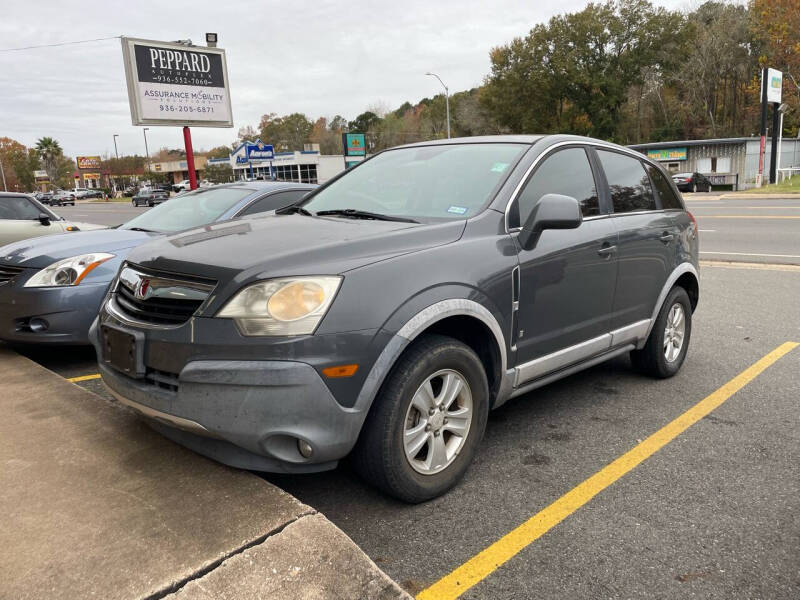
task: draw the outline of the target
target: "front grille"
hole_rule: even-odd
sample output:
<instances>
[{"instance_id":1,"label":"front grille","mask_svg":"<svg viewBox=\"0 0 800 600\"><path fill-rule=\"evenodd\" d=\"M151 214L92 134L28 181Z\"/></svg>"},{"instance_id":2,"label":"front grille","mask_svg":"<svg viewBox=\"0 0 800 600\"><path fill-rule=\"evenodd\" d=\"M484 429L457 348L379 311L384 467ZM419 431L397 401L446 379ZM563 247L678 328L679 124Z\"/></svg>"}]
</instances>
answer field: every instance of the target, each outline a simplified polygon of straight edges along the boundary
<instances>
[{"instance_id":1,"label":"front grille","mask_svg":"<svg viewBox=\"0 0 800 600\"><path fill-rule=\"evenodd\" d=\"M123 315L136 321L166 326L177 326L189 320L207 298L215 284L207 280L200 281L180 278L167 274L143 271L126 265L120 273L119 283L114 298L116 307Z\"/></svg>"},{"instance_id":2,"label":"front grille","mask_svg":"<svg viewBox=\"0 0 800 600\"><path fill-rule=\"evenodd\" d=\"M0 265L0 285L4 284L10 281L19 274L23 272L23 268L10 266L6 265Z\"/></svg>"}]
</instances>

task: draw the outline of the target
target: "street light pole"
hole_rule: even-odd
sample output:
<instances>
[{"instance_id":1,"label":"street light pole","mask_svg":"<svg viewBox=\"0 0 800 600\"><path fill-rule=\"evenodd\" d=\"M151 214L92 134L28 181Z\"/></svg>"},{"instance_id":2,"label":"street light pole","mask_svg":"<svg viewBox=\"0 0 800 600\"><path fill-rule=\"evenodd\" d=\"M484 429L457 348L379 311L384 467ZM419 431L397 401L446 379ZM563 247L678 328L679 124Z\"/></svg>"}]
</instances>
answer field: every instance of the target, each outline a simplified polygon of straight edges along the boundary
<instances>
[{"instance_id":1,"label":"street light pole","mask_svg":"<svg viewBox=\"0 0 800 600\"><path fill-rule=\"evenodd\" d=\"M151 177L151 172L150 159L148 147L147 143L146 132L150 129L146 127L143 129L144 141L146 153L147 167L148 173L148 177Z\"/></svg>"},{"instance_id":2,"label":"street light pole","mask_svg":"<svg viewBox=\"0 0 800 600\"><path fill-rule=\"evenodd\" d=\"M429 72L425 75L436 77L444 88L446 96L446 108L447 130L447 136L448 140L451 136L450 127L450 121L449 98L449 90L448 88L437 74Z\"/></svg>"},{"instance_id":3,"label":"street light pole","mask_svg":"<svg viewBox=\"0 0 800 600\"><path fill-rule=\"evenodd\" d=\"M115 149L116 165L115 163L116 170L119 170L119 158L117 144L117 137L119 137L119 134L113 134L114 145ZM115 178L114 183L114 192L116 195L117 189L117 181Z\"/></svg>"},{"instance_id":4,"label":"street light pole","mask_svg":"<svg viewBox=\"0 0 800 600\"><path fill-rule=\"evenodd\" d=\"M4 191L8 191L7 188L5 176L4 171L2 164L2 160L0 160L0 175L2 175L2 177L3 187Z\"/></svg>"}]
</instances>

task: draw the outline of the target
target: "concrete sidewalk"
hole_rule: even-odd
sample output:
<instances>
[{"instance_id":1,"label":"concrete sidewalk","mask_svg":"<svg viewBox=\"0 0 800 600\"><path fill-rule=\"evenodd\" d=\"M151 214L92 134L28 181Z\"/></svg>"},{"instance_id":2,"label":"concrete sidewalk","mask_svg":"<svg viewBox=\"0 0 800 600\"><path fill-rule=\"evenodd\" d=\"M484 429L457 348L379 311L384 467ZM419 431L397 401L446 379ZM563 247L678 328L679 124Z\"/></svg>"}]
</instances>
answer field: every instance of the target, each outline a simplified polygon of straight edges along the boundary
<instances>
[{"instance_id":1,"label":"concrete sidewalk","mask_svg":"<svg viewBox=\"0 0 800 600\"><path fill-rule=\"evenodd\" d=\"M49 598L193 598L393 598L408 597L350 539L323 516L276 487L251 474L221 466L164 439L120 406L106 401L7 349L0 348L0 411L0 599Z\"/></svg>"}]
</instances>

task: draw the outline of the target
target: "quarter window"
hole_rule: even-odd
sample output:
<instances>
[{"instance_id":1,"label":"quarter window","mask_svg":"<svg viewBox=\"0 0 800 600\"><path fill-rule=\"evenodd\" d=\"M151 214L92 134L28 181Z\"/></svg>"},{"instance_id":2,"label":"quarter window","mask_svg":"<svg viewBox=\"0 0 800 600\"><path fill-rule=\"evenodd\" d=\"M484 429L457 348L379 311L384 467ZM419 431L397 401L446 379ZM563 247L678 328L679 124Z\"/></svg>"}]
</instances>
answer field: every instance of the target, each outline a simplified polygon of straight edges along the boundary
<instances>
[{"instance_id":1,"label":"quarter window","mask_svg":"<svg viewBox=\"0 0 800 600\"><path fill-rule=\"evenodd\" d=\"M516 214L510 225L516 227L523 225L540 199L547 194L560 194L576 198L580 204L583 217L599 215L600 211L596 185L588 158L583 148L568 148L558 151L550 156L538 167L518 198Z\"/></svg>"},{"instance_id":2,"label":"quarter window","mask_svg":"<svg viewBox=\"0 0 800 600\"><path fill-rule=\"evenodd\" d=\"M647 165L647 170L649 174L659 198L662 209L682 209L683 207L671 186L661 171L653 165Z\"/></svg>"},{"instance_id":3,"label":"quarter window","mask_svg":"<svg viewBox=\"0 0 800 600\"><path fill-rule=\"evenodd\" d=\"M655 199L648 176L639 160L620 153L598 150L598 154L609 185L614 213L622 213L657 209Z\"/></svg>"},{"instance_id":4,"label":"quarter window","mask_svg":"<svg viewBox=\"0 0 800 600\"><path fill-rule=\"evenodd\" d=\"M244 209L238 216L245 216L278 209L288 206L297 202L305 196L309 190L293 190L282 192L274 193L257 200Z\"/></svg>"}]
</instances>

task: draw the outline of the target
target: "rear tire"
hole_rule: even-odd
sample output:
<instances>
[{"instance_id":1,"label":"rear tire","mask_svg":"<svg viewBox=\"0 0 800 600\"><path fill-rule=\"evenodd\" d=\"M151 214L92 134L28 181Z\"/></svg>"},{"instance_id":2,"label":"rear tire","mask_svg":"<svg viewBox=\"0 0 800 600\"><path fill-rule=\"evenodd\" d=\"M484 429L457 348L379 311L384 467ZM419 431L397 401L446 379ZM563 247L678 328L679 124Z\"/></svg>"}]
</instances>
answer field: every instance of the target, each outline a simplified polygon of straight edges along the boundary
<instances>
[{"instance_id":1,"label":"rear tire","mask_svg":"<svg viewBox=\"0 0 800 600\"><path fill-rule=\"evenodd\" d=\"M685 289L677 285L668 294L661 308L645 345L641 350L632 350L630 355L633 366L639 371L655 378L668 378L674 376L680 369L685 359L690 341L692 324L692 311L690 299Z\"/></svg>"},{"instance_id":2,"label":"rear tire","mask_svg":"<svg viewBox=\"0 0 800 600\"><path fill-rule=\"evenodd\" d=\"M418 503L437 497L456 485L468 469L485 430L489 406L487 377L482 363L473 350L458 340L440 335L425 335L417 340L403 353L382 385L365 422L353 453L354 468L365 480L390 495L409 503Z\"/></svg>"}]
</instances>

